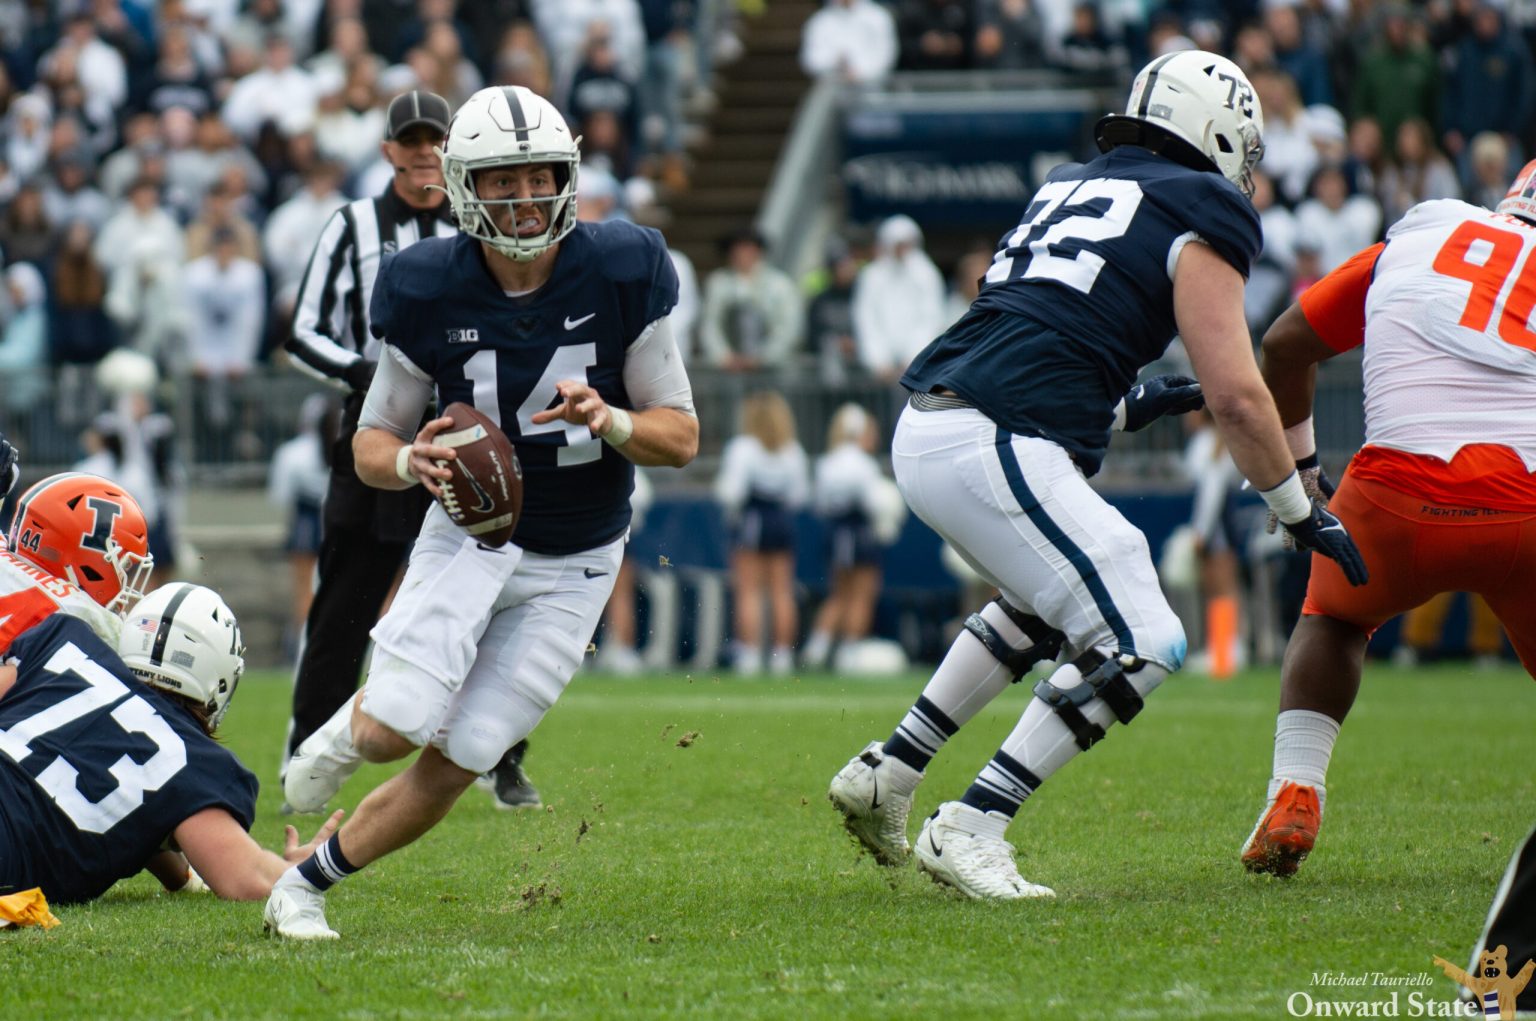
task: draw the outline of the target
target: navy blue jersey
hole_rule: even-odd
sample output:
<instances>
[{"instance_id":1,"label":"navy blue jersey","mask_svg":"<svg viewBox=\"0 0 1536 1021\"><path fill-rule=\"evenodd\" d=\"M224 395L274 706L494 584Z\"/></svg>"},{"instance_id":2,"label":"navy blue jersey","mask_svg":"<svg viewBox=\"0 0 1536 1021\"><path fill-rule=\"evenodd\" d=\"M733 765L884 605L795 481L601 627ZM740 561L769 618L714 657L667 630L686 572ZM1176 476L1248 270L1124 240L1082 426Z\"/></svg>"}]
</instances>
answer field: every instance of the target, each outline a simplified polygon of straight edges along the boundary
<instances>
[{"instance_id":1,"label":"navy blue jersey","mask_svg":"<svg viewBox=\"0 0 1536 1021\"><path fill-rule=\"evenodd\" d=\"M669 313L678 299L678 279L659 232L624 222L580 223L560 244L551 278L532 295L509 298L492 276L478 241L465 235L419 241L383 261L371 303L371 329L435 380L440 408L461 400L494 419L515 444L524 473L524 502L514 541L531 552L558 555L594 548L615 539L629 526L634 464L591 434L586 426L558 421L535 426L530 417L558 403L555 384L564 379L586 380L611 406L633 408L622 377L626 350L648 325Z\"/></svg>"},{"instance_id":2,"label":"navy blue jersey","mask_svg":"<svg viewBox=\"0 0 1536 1021\"><path fill-rule=\"evenodd\" d=\"M1172 276L1176 244L1193 233L1246 277L1261 246L1260 220L1250 202L1220 173L1192 170L1136 146L1121 146L1087 164L1067 164L1054 168L1036 194L1018 227L1004 238L968 314L916 357L901 381L909 389L922 392L947 389L961 395L1010 432L1044 437L1065 447L1088 475L1098 470L1107 446L1114 406L1135 381L1140 369L1161 356L1175 334Z\"/></svg>"},{"instance_id":3,"label":"navy blue jersey","mask_svg":"<svg viewBox=\"0 0 1536 1021\"><path fill-rule=\"evenodd\" d=\"M50 901L66 903L94 899L119 880L138 873L185 819L210 806L224 809L246 829L253 822L258 783L233 754L206 735L190 711L136 679L116 653L79 620L58 613L16 639L6 657L18 665L16 684L0 700L0 895L39 886Z\"/></svg>"}]
</instances>

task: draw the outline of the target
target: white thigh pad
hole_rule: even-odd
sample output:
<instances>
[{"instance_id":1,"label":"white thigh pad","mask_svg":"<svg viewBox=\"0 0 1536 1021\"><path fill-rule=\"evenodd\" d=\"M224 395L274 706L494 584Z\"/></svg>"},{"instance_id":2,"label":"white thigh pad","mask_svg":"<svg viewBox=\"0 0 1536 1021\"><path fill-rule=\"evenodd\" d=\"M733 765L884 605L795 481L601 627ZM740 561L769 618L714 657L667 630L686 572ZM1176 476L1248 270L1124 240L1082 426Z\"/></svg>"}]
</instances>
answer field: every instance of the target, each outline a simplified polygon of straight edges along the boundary
<instances>
[{"instance_id":1,"label":"white thigh pad","mask_svg":"<svg viewBox=\"0 0 1536 1021\"><path fill-rule=\"evenodd\" d=\"M462 684L476 658L476 645L502 592L524 554L520 548L510 544L496 551L485 548L470 539L430 533L425 529L392 606L370 633L378 648L410 663L454 690ZM442 514L435 505L429 513Z\"/></svg>"},{"instance_id":2,"label":"white thigh pad","mask_svg":"<svg viewBox=\"0 0 1536 1021\"><path fill-rule=\"evenodd\" d=\"M561 694L580 665L611 590L622 556L623 541L563 558L526 557L527 579L536 592L495 614L478 641L478 654L465 682L454 698L433 742L448 759L468 771L483 772L493 767L507 749L530 733ZM554 575L547 584L539 579L546 570Z\"/></svg>"}]
</instances>

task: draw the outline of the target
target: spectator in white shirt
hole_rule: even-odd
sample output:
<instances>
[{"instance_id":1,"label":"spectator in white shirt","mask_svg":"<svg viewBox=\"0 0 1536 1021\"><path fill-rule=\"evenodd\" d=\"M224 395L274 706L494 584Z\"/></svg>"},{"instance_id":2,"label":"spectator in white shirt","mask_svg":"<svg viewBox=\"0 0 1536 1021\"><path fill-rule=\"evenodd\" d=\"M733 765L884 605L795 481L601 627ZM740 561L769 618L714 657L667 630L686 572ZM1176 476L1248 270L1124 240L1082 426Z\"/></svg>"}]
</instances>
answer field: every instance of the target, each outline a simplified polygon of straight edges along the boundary
<instances>
[{"instance_id":1,"label":"spectator in white shirt","mask_svg":"<svg viewBox=\"0 0 1536 1021\"><path fill-rule=\"evenodd\" d=\"M896 381L913 358L944 329L945 287L943 276L924 251L922 231L911 218L899 214L882 222L876 233L876 258L860 270L855 286L853 304L855 338L863 367L882 381Z\"/></svg>"},{"instance_id":2,"label":"spectator in white shirt","mask_svg":"<svg viewBox=\"0 0 1536 1021\"><path fill-rule=\"evenodd\" d=\"M118 110L126 102L128 91L127 69L122 53L98 37L92 18L88 10L82 9L68 19L58 44L41 58L38 67L45 77L49 74L53 63L60 55L67 52L73 54L78 81L90 101Z\"/></svg>"},{"instance_id":3,"label":"spectator in white shirt","mask_svg":"<svg viewBox=\"0 0 1536 1021\"><path fill-rule=\"evenodd\" d=\"M725 238L722 243L727 265L713 271L706 280L698 337L708 363L737 373L784 366L800 342L804 325L803 301L798 288L788 276L764 260L765 240L750 227Z\"/></svg>"},{"instance_id":4,"label":"spectator in white shirt","mask_svg":"<svg viewBox=\"0 0 1536 1021\"><path fill-rule=\"evenodd\" d=\"M4 160L18 177L24 180L31 178L43 170L48 159L51 121L51 108L46 98L36 93L22 93L13 100L0 127L5 135Z\"/></svg>"},{"instance_id":5,"label":"spectator in white shirt","mask_svg":"<svg viewBox=\"0 0 1536 1021\"><path fill-rule=\"evenodd\" d=\"M318 96L311 75L293 63L293 46L284 35L273 33L265 40L263 65L237 81L231 89L222 111L223 120L248 143L255 141L265 123L273 123L281 134L287 136L308 130L313 124Z\"/></svg>"},{"instance_id":6,"label":"spectator in white shirt","mask_svg":"<svg viewBox=\"0 0 1536 1021\"><path fill-rule=\"evenodd\" d=\"M220 228L214 232L212 253L188 263L183 278L183 291L188 314L187 345L194 373L200 377L213 379L243 376L253 368L260 351L266 305L265 282L259 265L239 255L239 237L232 229Z\"/></svg>"},{"instance_id":7,"label":"spectator in white shirt","mask_svg":"<svg viewBox=\"0 0 1536 1021\"><path fill-rule=\"evenodd\" d=\"M1379 237L1382 224L1381 210L1374 199L1349 193L1349 183L1339 167L1324 167L1314 175L1310 190L1311 197L1296 208L1298 238L1317 251L1319 273L1326 274L1362 249L1374 243Z\"/></svg>"},{"instance_id":8,"label":"spectator in white shirt","mask_svg":"<svg viewBox=\"0 0 1536 1021\"><path fill-rule=\"evenodd\" d=\"M644 66L645 36L639 6L635 0L532 0L533 18L546 45L554 73L554 89L563 107L575 71L581 60L583 44L595 22L605 23L624 78L631 82L638 81Z\"/></svg>"},{"instance_id":9,"label":"spectator in white shirt","mask_svg":"<svg viewBox=\"0 0 1536 1021\"><path fill-rule=\"evenodd\" d=\"M876 83L887 77L896 66L899 50L895 20L889 10L872 0L827 0L827 4L808 19L803 29L800 57L801 69L809 76L816 78L832 76L846 83L859 85Z\"/></svg>"},{"instance_id":10,"label":"spectator in white shirt","mask_svg":"<svg viewBox=\"0 0 1536 1021\"><path fill-rule=\"evenodd\" d=\"M714 490L732 534L730 567L734 602L734 669L745 676L763 671L763 624L765 608L771 617L772 651L768 663L771 673L786 674L793 668L793 644L798 633L798 612L794 596L795 512L805 504L810 491L807 457L797 438L793 414L782 395L766 390L748 396L741 405L741 432L726 444Z\"/></svg>"},{"instance_id":11,"label":"spectator in white shirt","mask_svg":"<svg viewBox=\"0 0 1536 1021\"><path fill-rule=\"evenodd\" d=\"M103 226L93 245L93 254L97 262L105 271L112 273L129 260L135 248L152 246L179 262L183 257L184 245L182 228L160 202L159 186L150 178L139 176L130 183L126 192L127 201Z\"/></svg>"},{"instance_id":12,"label":"spectator in white shirt","mask_svg":"<svg viewBox=\"0 0 1536 1021\"><path fill-rule=\"evenodd\" d=\"M1255 70L1251 79L1264 115L1264 153L1260 166L1276 183L1279 193L1287 203L1296 203L1305 197L1309 179L1318 165L1318 152L1312 141L1305 110L1301 103L1296 84L1289 74L1275 67Z\"/></svg>"},{"instance_id":13,"label":"spectator in white shirt","mask_svg":"<svg viewBox=\"0 0 1536 1021\"><path fill-rule=\"evenodd\" d=\"M306 171L304 187L271 213L263 230L263 246L265 258L273 278L274 298L279 316L286 316L290 311L316 242L332 213L349 201L339 189L342 176L340 166L322 160Z\"/></svg>"}]
</instances>

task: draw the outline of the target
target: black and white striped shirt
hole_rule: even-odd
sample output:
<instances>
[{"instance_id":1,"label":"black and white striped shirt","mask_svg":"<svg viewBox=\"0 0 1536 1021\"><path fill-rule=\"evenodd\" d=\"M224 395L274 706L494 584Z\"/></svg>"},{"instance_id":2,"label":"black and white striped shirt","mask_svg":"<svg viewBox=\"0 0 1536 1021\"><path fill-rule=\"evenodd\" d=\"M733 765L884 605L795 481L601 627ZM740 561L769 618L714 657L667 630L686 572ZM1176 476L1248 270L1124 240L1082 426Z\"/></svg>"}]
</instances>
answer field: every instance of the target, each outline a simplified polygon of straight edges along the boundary
<instances>
[{"instance_id":1,"label":"black and white striped shirt","mask_svg":"<svg viewBox=\"0 0 1536 1021\"><path fill-rule=\"evenodd\" d=\"M390 186L380 197L355 200L334 213L324 228L309 261L296 302L291 334L286 346L300 370L343 388L345 370L361 359L378 360L379 342L370 336L367 317L374 284L383 254L405 248L425 236L447 237L457 233L446 200L434 210L419 210L406 204Z\"/></svg>"}]
</instances>

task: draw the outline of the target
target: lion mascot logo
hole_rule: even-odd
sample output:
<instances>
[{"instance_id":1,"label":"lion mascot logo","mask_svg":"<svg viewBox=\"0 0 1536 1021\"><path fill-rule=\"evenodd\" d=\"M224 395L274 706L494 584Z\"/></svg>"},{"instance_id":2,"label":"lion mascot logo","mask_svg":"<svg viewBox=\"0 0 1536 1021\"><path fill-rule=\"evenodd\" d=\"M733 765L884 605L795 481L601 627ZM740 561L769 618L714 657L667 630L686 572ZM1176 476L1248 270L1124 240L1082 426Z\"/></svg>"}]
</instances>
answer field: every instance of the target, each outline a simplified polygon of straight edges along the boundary
<instances>
[{"instance_id":1,"label":"lion mascot logo","mask_svg":"<svg viewBox=\"0 0 1536 1021\"><path fill-rule=\"evenodd\" d=\"M1513 1021L1516 1015L1516 999L1536 972L1536 960L1528 960L1518 974L1510 975L1506 959L1508 947L1500 945L1491 951L1485 948L1479 956L1476 975L1470 974L1437 955L1433 959L1446 975L1473 992L1480 1004L1485 1018L1497 1018L1501 1021Z\"/></svg>"}]
</instances>

